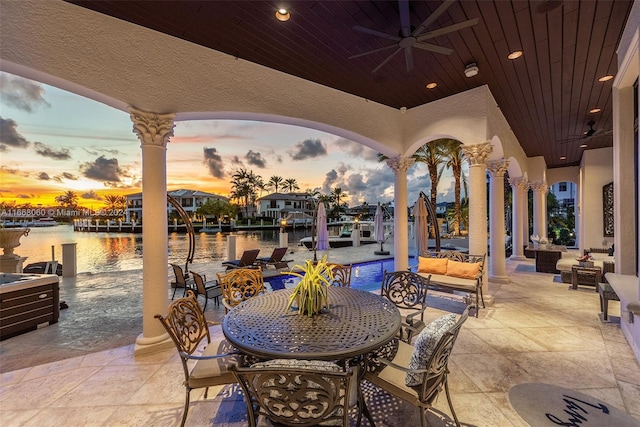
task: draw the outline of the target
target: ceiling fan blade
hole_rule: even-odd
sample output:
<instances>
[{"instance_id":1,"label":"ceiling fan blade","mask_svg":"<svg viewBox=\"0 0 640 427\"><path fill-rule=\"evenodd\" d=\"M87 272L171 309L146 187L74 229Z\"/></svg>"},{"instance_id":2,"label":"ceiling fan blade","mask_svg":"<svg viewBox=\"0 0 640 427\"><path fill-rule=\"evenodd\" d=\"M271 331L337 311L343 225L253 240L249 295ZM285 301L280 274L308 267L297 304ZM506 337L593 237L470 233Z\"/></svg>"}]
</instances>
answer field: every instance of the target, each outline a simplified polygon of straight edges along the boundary
<instances>
[{"instance_id":1,"label":"ceiling fan blade","mask_svg":"<svg viewBox=\"0 0 640 427\"><path fill-rule=\"evenodd\" d=\"M409 46L404 48L405 52L405 56L407 68L407 72L410 72L413 68L414 64L413 63L412 48Z\"/></svg>"},{"instance_id":2,"label":"ceiling fan blade","mask_svg":"<svg viewBox=\"0 0 640 427\"><path fill-rule=\"evenodd\" d=\"M409 9L409 4L408 0L398 0L399 11L401 27L402 35L403 37L407 37L411 35L411 29Z\"/></svg>"},{"instance_id":3,"label":"ceiling fan blade","mask_svg":"<svg viewBox=\"0 0 640 427\"><path fill-rule=\"evenodd\" d=\"M382 37L396 42L401 40L401 38L396 36L391 35L375 30L364 27L358 26L354 26L353 28L354 30L373 35L380 37Z\"/></svg>"},{"instance_id":4,"label":"ceiling fan blade","mask_svg":"<svg viewBox=\"0 0 640 427\"><path fill-rule=\"evenodd\" d=\"M398 48L397 50L390 55L381 63L375 68L372 70L372 74L376 72L383 66L388 62L397 54L404 49L400 48Z\"/></svg>"},{"instance_id":5,"label":"ceiling fan blade","mask_svg":"<svg viewBox=\"0 0 640 427\"><path fill-rule=\"evenodd\" d=\"M452 5L456 0L444 0L442 4L422 23L413 31L412 36L416 37L420 34L432 23Z\"/></svg>"},{"instance_id":6,"label":"ceiling fan blade","mask_svg":"<svg viewBox=\"0 0 640 427\"><path fill-rule=\"evenodd\" d=\"M385 47L372 50L358 54L350 56L349 59L352 59L364 56L378 52L386 50L397 47L397 45L391 45Z\"/></svg>"},{"instance_id":7,"label":"ceiling fan blade","mask_svg":"<svg viewBox=\"0 0 640 427\"><path fill-rule=\"evenodd\" d=\"M413 47L437 53L448 55L452 54L455 50L448 48L428 43L418 42L413 45Z\"/></svg>"},{"instance_id":8,"label":"ceiling fan blade","mask_svg":"<svg viewBox=\"0 0 640 427\"><path fill-rule=\"evenodd\" d=\"M453 32L461 30L461 29L476 25L478 22L478 17L473 19L469 20L458 23L428 32L420 35L417 39L418 41L422 41L433 38Z\"/></svg>"}]
</instances>

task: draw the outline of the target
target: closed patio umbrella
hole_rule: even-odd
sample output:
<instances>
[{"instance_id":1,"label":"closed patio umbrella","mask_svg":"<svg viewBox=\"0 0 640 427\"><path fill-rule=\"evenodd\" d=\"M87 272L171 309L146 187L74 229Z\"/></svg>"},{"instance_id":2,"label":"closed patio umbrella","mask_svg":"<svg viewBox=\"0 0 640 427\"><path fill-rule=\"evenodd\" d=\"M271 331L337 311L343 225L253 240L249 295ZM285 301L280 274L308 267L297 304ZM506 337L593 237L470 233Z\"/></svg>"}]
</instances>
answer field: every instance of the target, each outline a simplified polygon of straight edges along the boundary
<instances>
[{"instance_id":1,"label":"closed patio umbrella","mask_svg":"<svg viewBox=\"0 0 640 427\"><path fill-rule=\"evenodd\" d=\"M316 248L319 250L326 250L329 248L328 241L327 218L326 215L326 210L323 202L319 202L317 216L317 237L318 239Z\"/></svg>"},{"instance_id":2,"label":"closed patio umbrella","mask_svg":"<svg viewBox=\"0 0 640 427\"><path fill-rule=\"evenodd\" d=\"M428 230L427 211L424 199L420 196L414 205L412 212L414 216L414 234L416 254L419 256L428 250Z\"/></svg>"},{"instance_id":3,"label":"closed patio umbrella","mask_svg":"<svg viewBox=\"0 0 640 427\"><path fill-rule=\"evenodd\" d=\"M380 245L380 250L373 253L379 255L388 255L389 253L388 251L384 251L383 247L383 243L385 239L384 230L384 221L382 209L379 201L375 213L374 223L376 236L376 240Z\"/></svg>"}]
</instances>

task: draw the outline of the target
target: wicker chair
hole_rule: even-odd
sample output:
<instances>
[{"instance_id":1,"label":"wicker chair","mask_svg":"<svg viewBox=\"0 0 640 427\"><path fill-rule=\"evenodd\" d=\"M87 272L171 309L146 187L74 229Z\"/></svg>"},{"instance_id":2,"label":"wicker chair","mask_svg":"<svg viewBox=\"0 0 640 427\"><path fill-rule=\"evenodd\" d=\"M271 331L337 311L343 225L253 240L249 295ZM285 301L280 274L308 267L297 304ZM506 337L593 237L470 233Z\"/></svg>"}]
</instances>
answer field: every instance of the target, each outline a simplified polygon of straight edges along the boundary
<instances>
[{"instance_id":1,"label":"wicker chair","mask_svg":"<svg viewBox=\"0 0 640 427\"><path fill-rule=\"evenodd\" d=\"M456 320L454 315L446 315L426 326L416 339L415 347L411 345L401 341L395 357L391 360L379 358L372 361L386 366L381 370L367 370L363 377L373 384L383 389L392 395L420 408L421 416L421 426L426 427L428 423L426 417L426 413L444 386L448 403L456 425L460 425L452 403L448 385L448 361L459 332L463 324L467 319L470 308L476 309L472 306L466 308L462 315Z\"/></svg>"},{"instance_id":2,"label":"wicker chair","mask_svg":"<svg viewBox=\"0 0 640 427\"><path fill-rule=\"evenodd\" d=\"M271 361L255 364L248 368L235 367L231 369L244 392L250 427L265 424L258 418L265 417L276 425L293 426L349 426L349 409L353 407L362 407L363 403L358 387L356 372L351 369L345 370L332 362L275 359ZM358 425L360 425L362 411L358 410Z\"/></svg>"},{"instance_id":3,"label":"wicker chair","mask_svg":"<svg viewBox=\"0 0 640 427\"><path fill-rule=\"evenodd\" d=\"M330 264L332 271L333 277L332 286L350 287L351 278L352 272L352 264L346 265L334 263Z\"/></svg>"},{"instance_id":4,"label":"wicker chair","mask_svg":"<svg viewBox=\"0 0 640 427\"><path fill-rule=\"evenodd\" d=\"M183 367L185 379L186 397L181 426L184 426L188 412L190 400L190 390L207 387L204 397L207 398L208 387L212 386L236 383L235 376L228 370L232 366L236 366L242 362L237 350L224 339L211 342L209 326L220 324L207 321L197 301L195 293L191 290L187 290L187 296L174 301L168 306L168 313L166 317L159 314L155 316L160 322L173 341L178 351ZM194 355L205 339L207 344L201 355ZM193 368L188 367L195 361Z\"/></svg>"},{"instance_id":5,"label":"wicker chair","mask_svg":"<svg viewBox=\"0 0 640 427\"><path fill-rule=\"evenodd\" d=\"M250 268L241 268L217 273L218 281L222 290L222 302L225 308L226 313L241 302L247 299L261 294L265 292L264 283L264 279L261 266L256 269Z\"/></svg>"}]
</instances>

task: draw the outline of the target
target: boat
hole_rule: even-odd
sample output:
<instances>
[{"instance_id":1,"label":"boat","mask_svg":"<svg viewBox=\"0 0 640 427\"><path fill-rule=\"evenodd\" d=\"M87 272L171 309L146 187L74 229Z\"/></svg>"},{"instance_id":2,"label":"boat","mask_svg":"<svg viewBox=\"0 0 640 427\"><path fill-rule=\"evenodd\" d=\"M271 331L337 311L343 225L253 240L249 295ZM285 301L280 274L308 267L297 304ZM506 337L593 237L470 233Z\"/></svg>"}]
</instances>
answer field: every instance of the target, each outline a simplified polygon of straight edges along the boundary
<instances>
[{"instance_id":1,"label":"boat","mask_svg":"<svg viewBox=\"0 0 640 427\"><path fill-rule=\"evenodd\" d=\"M329 236L328 238L329 248L336 248L353 246L353 236L352 234L356 225L356 222L345 222L342 226L338 235L336 236ZM357 228L360 234L360 245L378 243L375 239L375 229L373 221L361 221L357 223ZM312 250L312 236L308 236L300 239L300 244Z\"/></svg>"},{"instance_id":2,"label":"boat","mask_svg":"<svg viewBox=\"0 0 640 427\"><path fill-rule=\"evenodd\" d=\"M35 219L30 225L30 226L35 227L49 227L58 225L56 221L52 218L48 217L44 218Z\"/></svg>"}]
</instances>

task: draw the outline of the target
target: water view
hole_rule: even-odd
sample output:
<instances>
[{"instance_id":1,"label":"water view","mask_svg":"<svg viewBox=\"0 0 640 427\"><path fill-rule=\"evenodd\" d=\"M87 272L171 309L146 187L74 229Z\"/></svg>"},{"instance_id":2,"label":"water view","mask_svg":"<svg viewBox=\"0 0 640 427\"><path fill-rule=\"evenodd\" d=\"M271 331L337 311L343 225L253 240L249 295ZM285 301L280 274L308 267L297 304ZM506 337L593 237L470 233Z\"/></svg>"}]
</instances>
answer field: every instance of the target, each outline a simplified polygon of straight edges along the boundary
<instances>
[{"instance_id":1,"label":"water view","mask_svg":"<svg viewBox=\"0 0 640 427\"><path fill-rule=\"evenodd\" d=\"M99 232L74 232L71 225L60 225L54 227L32 228L28 236L22 237L20 246L15 249L15 253L26 258L25 264L52 260L52 247L53 245L56 260L62 263L62 243L77 243L77 273L98 273L142 269L142 234L135 233ZM201 233L196 234L194 263L227 259L227 236L231 233L216 233L212 234ZM236 253L241 254L243 250L261 248L261 256L269 256L272 250L279 245L279 230L263 230L262 231L236 232ZM188 249L188 241L185 233L169 233L168 246L169 262L185 263ZM298 246L299 239L310 234L310 230L298 229L289 231L289 249L295 251L307 251L306 248Z\"/></svg>"}]
</instances>

